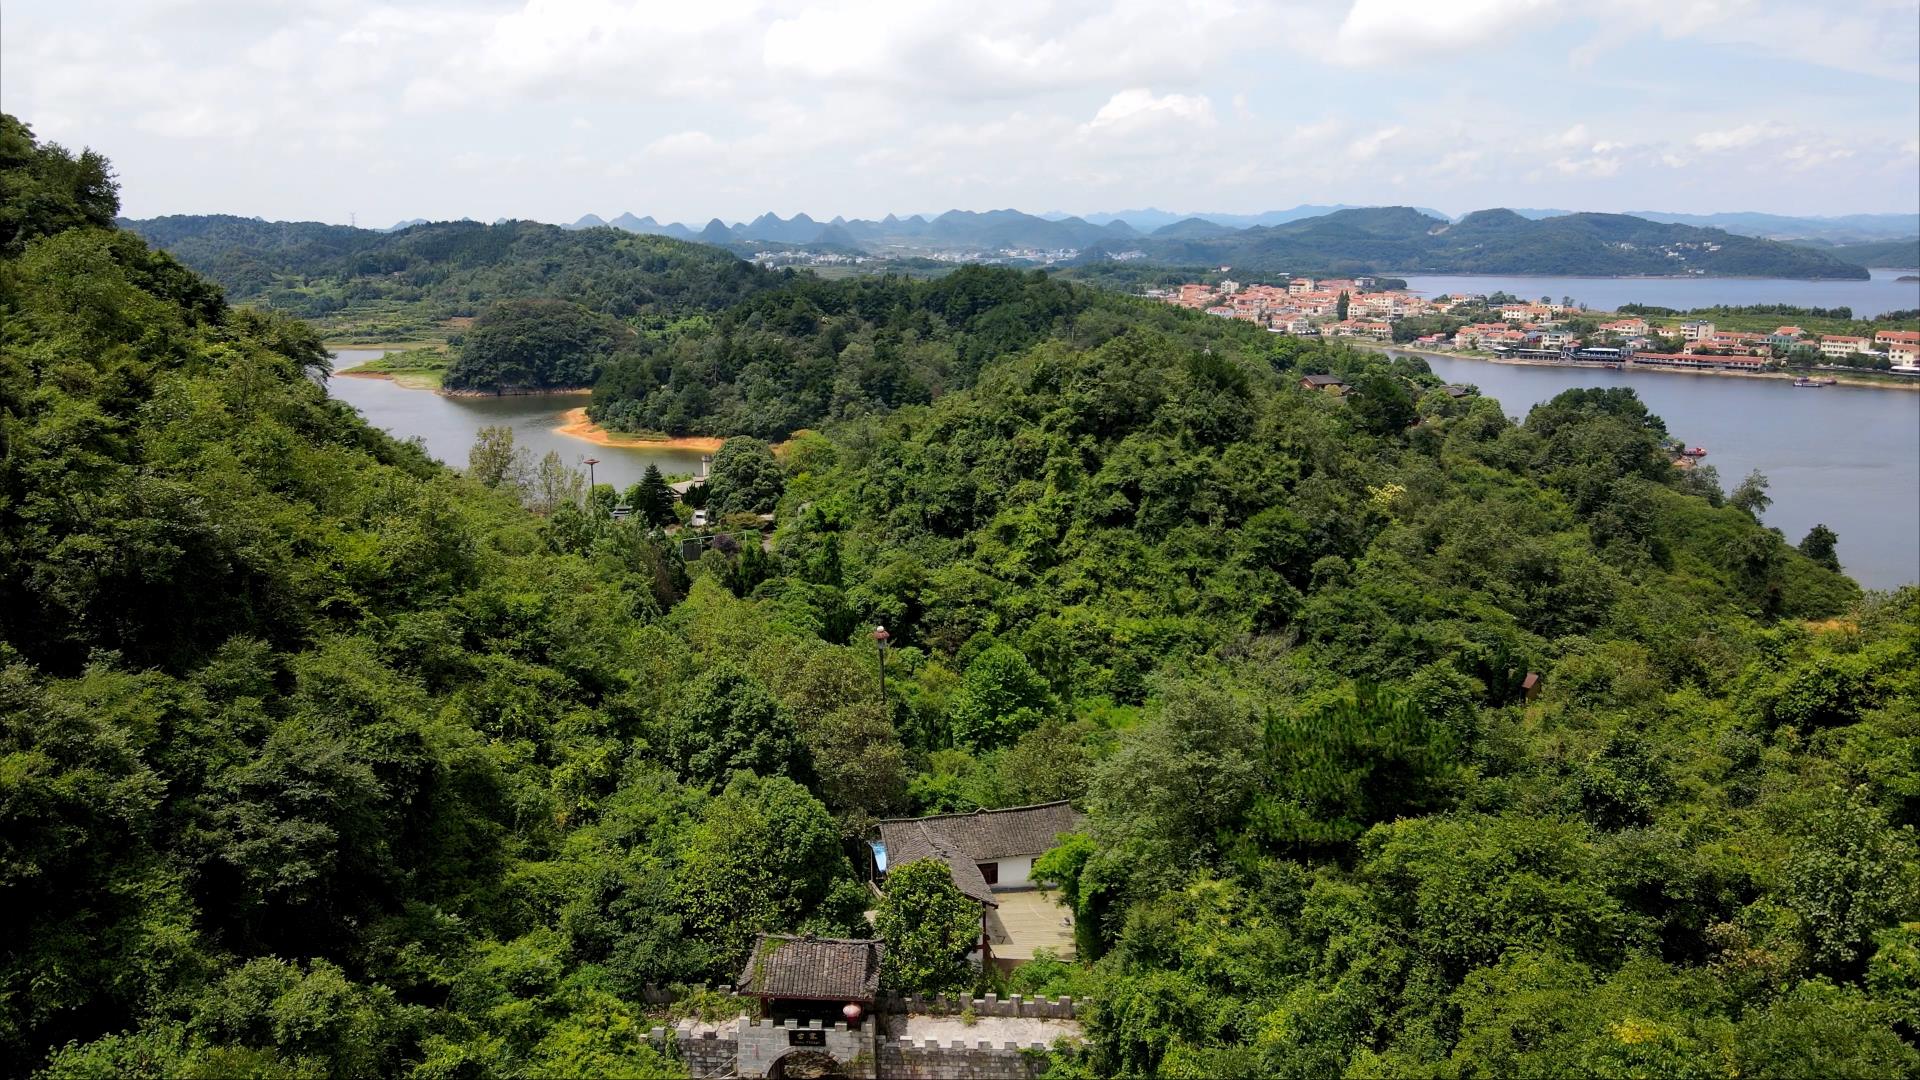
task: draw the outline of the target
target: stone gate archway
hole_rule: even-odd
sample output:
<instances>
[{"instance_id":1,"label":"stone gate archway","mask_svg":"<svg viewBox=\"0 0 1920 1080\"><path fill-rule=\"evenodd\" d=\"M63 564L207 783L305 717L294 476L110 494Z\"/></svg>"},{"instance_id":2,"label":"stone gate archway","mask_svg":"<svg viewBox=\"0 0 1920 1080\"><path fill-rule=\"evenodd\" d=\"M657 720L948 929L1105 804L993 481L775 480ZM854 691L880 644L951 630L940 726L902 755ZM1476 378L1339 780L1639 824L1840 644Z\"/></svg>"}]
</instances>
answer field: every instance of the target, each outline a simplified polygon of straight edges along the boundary
<instances>
[{"instance_id":1,"label":"stone gate archway","mask_svg":"<svg viewBox=\"0 0 1920 1080\"><path fill-rule=\"evenodd\" d=\"M848 1080L849 1075L842 1064L829 1054L818 1050L794 1049L774 1061L767 1073L769 1080Z\"/></svg>"}]
</instances>

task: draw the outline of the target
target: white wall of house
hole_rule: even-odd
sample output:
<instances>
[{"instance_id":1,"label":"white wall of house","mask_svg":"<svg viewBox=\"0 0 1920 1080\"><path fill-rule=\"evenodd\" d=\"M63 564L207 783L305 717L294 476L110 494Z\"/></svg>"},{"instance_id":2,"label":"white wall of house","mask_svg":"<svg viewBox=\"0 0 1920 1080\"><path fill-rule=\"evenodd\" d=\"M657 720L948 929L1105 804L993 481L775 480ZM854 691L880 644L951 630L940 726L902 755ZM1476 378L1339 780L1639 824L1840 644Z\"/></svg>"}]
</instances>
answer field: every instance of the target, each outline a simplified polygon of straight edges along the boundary
<instances>
[{"instance_id":1,"label":"white wall of house","mask_svg":"<svg viewBox=\"0 0 1920 1080\"><path fill-rule=\"evenodd\" d=\"M1032 884L1030 879L1032 866L1035 859L1031 856L1019 856L996 860L998 867L998 880L992 887L997 888L1024 888Z\"/></svg>"}]
</instances>

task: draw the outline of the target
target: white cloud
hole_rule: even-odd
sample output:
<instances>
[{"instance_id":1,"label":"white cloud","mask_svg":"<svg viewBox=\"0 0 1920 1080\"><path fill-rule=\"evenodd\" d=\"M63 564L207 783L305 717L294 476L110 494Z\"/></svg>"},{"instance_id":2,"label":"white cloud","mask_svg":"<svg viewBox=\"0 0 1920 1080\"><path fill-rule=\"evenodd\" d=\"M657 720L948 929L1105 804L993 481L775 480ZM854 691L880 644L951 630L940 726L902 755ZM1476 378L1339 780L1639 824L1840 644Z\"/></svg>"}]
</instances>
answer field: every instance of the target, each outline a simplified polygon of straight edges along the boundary
<instances>
[{"instance_id":1,"label":"white cloud","mask_svg":"<svg viewBox=\"0 0 1920 1080\"><path fill-rule=\"evenodd\" d=\"M106 150L123 172L129 212L228 211L290 217L531 216L570 221L587 210L696 220L802 210L821 216L996 206L1082 211L1138 204L1249 211L1300 202L1406 201L1462 209L1493 205L1671 206L1683 195L1724 208L1882 209L1912 203L1917 102L1861 71L1913 80L1917 0L1867 0L1830 13L1779 0L1621 0L1602 15L1572 0L1358 0L1329 7L1300 0L1027 0L715 0L692 6L621 0L156 0L129 14L117 0L20 0L0 36L0 98L48 137ZM1568 65L1584 39L1597 63Z\"/></svg>"},{"instance_id":2,"label":"white cloud","mask_svg":"<svg viewBox=\"0 0 1920 1080\"><path fill-rule=\"evenodd\" d=\"M1203 127L1216 127L1217 120L1210 100L1205 95L1192 96L1172 93L1156 97L1149 89L1135 88L1116 92L1081 130L1087 134L1102 133L1109 134L1133 132L1166 124Z\"/></svg>"},{"instance_id":3,"label":"white cloud","mask_svg":"<svg viewBox=\"0 0 1920 1080\"><path fill-rule=\"evenodd\" d=\"M1338 29L1332 49L1334 58L1342 63L1371 65L1453 54L1458 50L1525 33L1558 16L1556 0L1458 0L1440 4L1425 0L1356 0Z\"/></svg>"},{"instance_id":4,"label":"white cloud","mask_svg":"<svg viewBox=\"0 0 1920 1080\"><path fill-rule=\"evenodd\" d=\"M178 138L200 139L221 137L242 138L252 135L260 128L259 116L245 109L220 109L204 104L196 104L183 108L179 107L142 111L134 122L139 129L163 136Z\"/></svg>"},{"instance_id":5,"label":"white cloud","mask_svg":"<svg viewBox=\"0 0 1920 1080\"><path fill-rule=\"evenodd\" d=\"M1031 0L1020 3L980 3L975 0L844 0L800 5L795 13L775 18L765 31L762 58L770 74L816 81L910 87L927 96L969 100L1013 96L1029 92L1113 84L1131 85L1198 76L1227 55L1280 42L1285 28L1302 25L1290 4L1197 0L1174 10L1154 0Z\"/></svg>"},{"instance_id":6,"label":"white cloud","mask_svg":"<svg viewBox=\"0 0 1920 1080\"><path fill-rule=\"evenodd\" d=\"M1748 56L1787 57L1800 62L1911 83L1920 80L1920 36L1913 33L1920 16L1918 0L1877 0L1847 5L1813 5L1800 0L1614 0L1603 6L1568 0L1459 0L1447 4L1422 0L1355 0L1338 28L1332 53L1336 62L1364 66L1493 61L1493 57L1462 56L1462 51L1509 45L1572 22L1580 25L1586 40L1569 50L1569 59L1583 70L1593 66L1602 53L1630 47L1647 36L1733 47Z\"/></svg>"},{"instance_id":7,"label":"white cloud","mask_svg":"<svg viewBox=\"0 0 1920 1080\"><path fill-rule=\"evenodd\" d=\"M643 150L644 155L657 158L678 159L706 158L714 155L720 147L711 136L701 131L686 131L663 136L648 143Z\"/></svg>"},{"instance_id":8,"label":"white cloud","mask_svg":"<svg viewBox=\"0 0 1920 1080\"><path fill-rule=\"evenodd\" d=\"M1705 131L1694 136L1690 141L1693 147L1701 151L1716 152L1749 147L1762 140L1776 136L1783 130L1779 125L1768 122L1744 124L1730 129Z\"/></svg>"},{"instance_id":9,"label":"white cloud","mask_svg":"<svg viewBox=\"0 0 1920 1080\"><path fill-rule=\"evenodd\" d=\"M1376 158L1387 144L1400 135L1403 129L1397 126L1377 130L1351 142L1348 148L1348 156L1356 160L1364 161Z\"/></svg>"}]
</instances>

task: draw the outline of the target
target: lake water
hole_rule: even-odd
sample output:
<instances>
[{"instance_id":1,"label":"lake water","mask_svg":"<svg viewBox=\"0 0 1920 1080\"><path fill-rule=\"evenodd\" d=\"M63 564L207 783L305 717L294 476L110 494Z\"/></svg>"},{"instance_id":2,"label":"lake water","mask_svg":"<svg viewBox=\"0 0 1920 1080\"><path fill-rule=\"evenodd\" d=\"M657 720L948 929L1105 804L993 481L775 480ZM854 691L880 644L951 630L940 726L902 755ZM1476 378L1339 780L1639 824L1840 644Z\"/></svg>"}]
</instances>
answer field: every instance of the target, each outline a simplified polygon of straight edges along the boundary
<instances>
[{"instance_id":1,"label":"lake water","mask_svg":"<svg viewBox=\"0 0 1920 1080\"><path fill-rule=\"evenodd\" d=\"M1920 281L1899 282L1897 278L1917 271L1875 269L1869 281L1834 281L1732 278L1631 278L1470 275L1407 275L1408 288L1427 296L1463 293L1488 294L1498 291L1529 299L1570 297L1595 310L1617 310L1622 304L1639 303L1684 310L1722 305L1790 304L1807 307L1850 307L1857 318L1872 318L1890 311L1920 309Z\"/></svg>"},{"instance_id":2,"label":"lake water","mask_svg":"<svg viewBox=\"0 0 1920 1080\"><path fill-rule=\"evenodd\" d=\"M369 423L401 438L420 437L433 458L463 469L476 436L481 427L505 424L514 428L516 445L527 448L536 459L554 449L568 465L585 472L584 458L595 457L594 478L623 490L640 479L650 463L666 474L695 472L701 455L696 451L598 446L557 432L563 411L586 405L586 395L534 395L491 397L450 397L426 390L404 388L389 380L336 377L329 380L329 394L357 408ZM334 353L336 369L349 368L378 358L384 351L343 349Z\"/></svg>"},{"instance_id":3,"label":"lake water","mask_svg":"<svg viewBox=\"0 0 1920 1080\"><path fill-rule=\"evenodd\" d=\"M1715 466L1728 491L1755 468L1768 476L1773 504L1762 518L1796 544L1813 524L1825 523L1839 535L1839 555L1848 573L1868 588L1889 588L1920 581L1920 392L1840 386L1795 389L1788 381L1654 372L1511 365L1458 357L1426 356L1434 373L1451 382L1477 385L1483 394L1498 399L1509 415L1523 418L1533 405L1573 387L1631 386L1675 437L1710 450L1703 463Z\"/></svg>"}]
</instances>

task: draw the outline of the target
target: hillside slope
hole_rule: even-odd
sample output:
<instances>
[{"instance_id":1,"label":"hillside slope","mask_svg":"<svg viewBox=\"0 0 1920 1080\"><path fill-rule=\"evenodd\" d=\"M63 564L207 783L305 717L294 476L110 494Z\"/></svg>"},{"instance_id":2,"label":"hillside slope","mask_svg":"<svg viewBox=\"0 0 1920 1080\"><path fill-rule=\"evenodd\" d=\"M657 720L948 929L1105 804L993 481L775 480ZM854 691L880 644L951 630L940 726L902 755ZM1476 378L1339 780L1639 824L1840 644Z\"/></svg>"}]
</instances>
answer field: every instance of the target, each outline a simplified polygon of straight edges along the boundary
<instances>
[{"instance_id":1,"label":"hillside slope","mask_svg":"<svg viewBox=\"0 0 1920 1080\"><path fill-rule=\"evenodd\" d=\"M364 324L416 333L452 317L477 315L485 302L541 297L562 298L618 318L716 310L771 284L776 277L711 246L602 228L571 230L530 222L439 222L386 232L312 223L272 223L228 216L196 216L121 222L125 228L166 250L222 286L233 300L260 305L344 328Z\"/></svg>"},{"instance_id":2,"label":"hillside slope","mask_svg":"<svg viewBox=\"0 0 1920 1080\"><path fill-rule=\"evenodd\" d=\"M714 544L696 560L552 467L526 487L489 439L464 477L371 428L326 393L318 336L287 316L230 306L209 283L111 223L116 197L105 160L44 146L6 115L0 124L0 697L0 1045L8 1077L686 1077L644 1034L664 1016L733 1016L735 1003L689 988L663 1010L651 990L734 981L755 934L870 935L878 902L889 949L934 961L882 970L889 992L1071 994L1087 1041L1054 1049L1049 1072L1067 1076L1914 1076L1911 1024L1920 895L1920 590L1873 597L1757 520L1759 502L1668 464L1665 427L1628 389L1571 390L1514 423L1494 400L1447 395L1423 365L1162 308L1095 303L1044 278L973 270L945 289L764 292L743 302L720 361L737 364L749 396L774 392L753 368L786 339L853 378L921 326L964 327L975 384L924 405L864 409L774 455L747 439L716 455L716 486L749 476L780 522L769 543ZM877 818L1059 800L1088 818L1034 869L1073 911L1079 957L974 973L978 909L936 875L930 901L875 896L854 863ZM1344 398L1300 387L1301 375L1335 372L1353 387ZM823 320L849 329L839 351L812 353Z\"/></svg>"}]
</instances>

